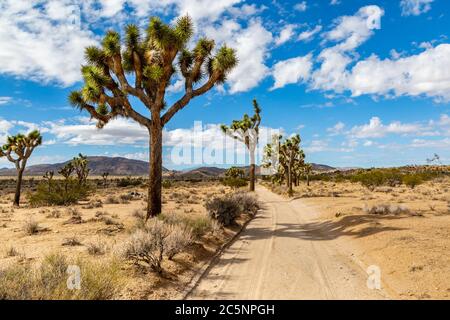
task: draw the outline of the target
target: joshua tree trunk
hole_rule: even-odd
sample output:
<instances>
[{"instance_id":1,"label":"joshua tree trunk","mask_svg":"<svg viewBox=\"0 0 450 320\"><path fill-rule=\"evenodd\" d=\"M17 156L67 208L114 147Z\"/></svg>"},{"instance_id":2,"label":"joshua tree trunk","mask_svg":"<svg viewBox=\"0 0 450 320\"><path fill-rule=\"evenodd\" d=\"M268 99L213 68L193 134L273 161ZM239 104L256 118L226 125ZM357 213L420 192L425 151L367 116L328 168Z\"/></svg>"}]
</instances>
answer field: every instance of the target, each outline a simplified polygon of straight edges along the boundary
<instances>
[{"instance_id":1,"label":"joshua tree trunk","mask_svg":"<svg viewBox=\"0 0 450 320\"><path fill-rule=\"evenodd\" d=\"M250 147L249 151L250 153L250 167L249 171L250 181L250 192L255 191L255 173L256 169L255 162L255 152L254 148Z\"/></svg>"},{"instance_id":2,"label":"joshua tree trunk","mask_svg":"<svg viewBox=\"0 0 450 320\"><path fill-rule=\"evenodd\" d=\"M255 164L251 164L250 167L250 191L255 191Z\"/></svg>"},{"instance_id":3,"label":"joshua tree trunk","mask_svg":"<svg viewBox=\"0 0 450 320\"><path fill-rule=\"evenodd\" d=\"M292 170L291 166L289 166L288 173L288 194L291 195L293 194L292 175Z\"/></svg>"},{"instance_id":4,"label":"joshua tree trunk","mask_svg":"<svg viewBox=\"0 0 450 320\"><path fill-rule=\"evenodd\" d=\"M151 127L150 136L150 157L149 180L148 199L147 218L156 216L160 214L162 206L161 200L162 182L162 124L158 121L154 121Z\"/></svg>"},{"instance_id":5,"label":"joshua tree trunk","mask_svg":"<svg viewBox=\"0 0 450 320\"><path fill-rule=\"evenodd\" d=\"M306 178L307 182L307 186L311 186L310 185L309 175L307 173Z\"/></svg>"},{"instance_id":6,"label":"joshua tree trunk","mask_svg":"<svg viewBox=\"0 0 450 320\"><path fill-rule=\"evenodd\" d=\"M13 205L19 207L20 203L21 190L22 180L23 176L24 168L20 168L18 171L16 187L14 201Z\"/></svg>"}]
</instances>

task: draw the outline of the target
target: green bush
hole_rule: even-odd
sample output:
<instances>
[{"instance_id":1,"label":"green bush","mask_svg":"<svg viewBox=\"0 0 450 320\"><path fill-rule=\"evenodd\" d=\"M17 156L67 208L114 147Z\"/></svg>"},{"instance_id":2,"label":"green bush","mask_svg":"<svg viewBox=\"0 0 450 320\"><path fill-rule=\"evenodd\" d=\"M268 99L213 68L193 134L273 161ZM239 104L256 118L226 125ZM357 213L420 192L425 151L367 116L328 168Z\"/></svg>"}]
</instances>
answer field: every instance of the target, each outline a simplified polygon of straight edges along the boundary
<instances>
[{"instance_id":1,"label":"green bush","mask_svg":"<svg viewBox=\"0 0 450 320\"><path fill-rule=\"evenodd\" d=\"M210 217L215 220L219 223L224 226L228 226L234 224L237 217L241 212L241 208L237 200L231 196L226 196L222 197L217 197L210 200L206 202L205 207Z\"/></svg>"},{"instance_id":2,"label":"green bush","mask_svg":"<svg viewBox=\"0 0 450 320\"><path fill-rule=\"evenodd\" d=\"M38 185L36 191L29 195L29 199L30 205L35 207L40 206L65 205L63 206L74 204L80 200L85 199L92 190L91 186L87 184L80 184L76 181L71 179L67 181L61 180L52 181L51 183L43 182Z\"/></svg>"},{"instance_id":3,"label":"green bush","mask_svg":"<svg viewBox=\"0 0 450 320\"><path fill-rule=\"evenodd\" d=\"M162 183L162 188L168 189L172 187L172 182L169 180L163 180Z\"/></svg>"},{"instance_id":4,"label":"green bush","mask_svg":"<svg viewBox=\"0 0 450 320\"><path fill-rule=\"evenodd\" d=\"M404 184L412 189L413 189L418 185L424 182L423 177L419 174L407 174L402 177L402 180L403 184Z\"/></svg>"},{"instance_id":5,"label":"green bush","mask_svg":"<svg viewBox=\"0 0 450 320\"><path fill-rule=\"evenodd\" d=\"M242 178L227 177L227 178L222 179L222 184L226 186L228 186L234 188L246 187L248 184L247 180L246 180Z\"/></svg>"},{"instance_id":6,"label":"green bush","mask_svg":"<svg viewBox=\"0 0 450 320\"><path fill-rule=\"evenodd\" d=\"M120 187L124 187L135 186L133 187L141 186L143 183L143 179L141 178L137 178L125 177L127 178L122 178L117 181L117 186Z\"/></svg>"}]
</instances>

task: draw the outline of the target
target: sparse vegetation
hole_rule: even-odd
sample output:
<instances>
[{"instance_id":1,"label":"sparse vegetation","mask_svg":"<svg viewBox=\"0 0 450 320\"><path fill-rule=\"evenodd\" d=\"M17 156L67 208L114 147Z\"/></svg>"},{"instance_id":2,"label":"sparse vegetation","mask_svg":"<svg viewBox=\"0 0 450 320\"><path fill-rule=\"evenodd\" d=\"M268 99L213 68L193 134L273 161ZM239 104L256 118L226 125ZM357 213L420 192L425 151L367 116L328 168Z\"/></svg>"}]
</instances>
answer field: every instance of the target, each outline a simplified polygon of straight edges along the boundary
<instances>
[{"instance_id":1,"label":"sparse vegetation","mask_svg":"<svg viewBox=\"0 0 450 320\"><path fill-rule=\"evenodd\" d=\"M53 300L66 299L99 300L113 299L119 292L123 283L124 276L121 271L119 262L115 260L111 260L94 263L79 259L77 260L68 260L65 256L58 254L52 254L45 257L39 267L34 267L30 264L14 264L0 270L0 300ZM69 265L75 265L80 268L82 285L79 290L68 290L67 283L68 276L67 272Z\"/></svg>"}]
</instances>

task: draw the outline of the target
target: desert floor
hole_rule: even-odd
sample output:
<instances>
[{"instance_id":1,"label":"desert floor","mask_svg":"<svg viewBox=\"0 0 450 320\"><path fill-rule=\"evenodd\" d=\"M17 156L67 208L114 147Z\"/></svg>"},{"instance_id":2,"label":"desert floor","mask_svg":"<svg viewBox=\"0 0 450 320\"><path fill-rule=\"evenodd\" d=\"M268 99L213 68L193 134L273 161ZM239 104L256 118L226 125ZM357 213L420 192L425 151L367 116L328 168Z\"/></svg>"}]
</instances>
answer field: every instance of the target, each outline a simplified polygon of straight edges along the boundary
<instances>
[{"instance_id":1,"label":"desert floor","mask_svg":"<svg viewBox=\"0 0 450 320\"><path fill-rule=\"evenodd\" d=\"M227 298L281 298L283 293L288 298L351 298L450 299L450 207L450 178L427 182L412 189L404 186L375 188L372 192L356 183L338 183L313 181L309 187L304 183L295 188L295 196L291 199L277 195L260 186L258 194L265 208L249 225L245 231L201 281L190 297ZM100 188L89 200L71 208L59 207L28 208L25 201L23 208L13 209L11 205L12 193L2 194L0 198L0 267L14 263L37 262L47 253L55 251L88 259L107 259L129 234L137 223L136 212L142 212L145 205L143 188ZM167 299L180 298L184 288L203 265L209 261L218 247L237 232L238 226L229 229L210 231L196 240L189 250L176 256L173 261L165 261L162 276L128 267L126 285L119 298L146 299ZM205 200L232 191L218 183L204 182L195 184L183 183L164 190L164 214L174 213L191 217L206 218L206 213L203 204ZM378 292L366 291L367 266L376 265L381 269L382 290ZM39 223L40 231L32 236L26 233L23 228L31 218ZM88 252L91 247L105 247L105 254L93 255ZM245 281L235 282L242 274L253 275ZM82 219L73 219L74 208Z\"/></svg>"},{"instance_id":2,"label":"desert floor","mask_svg":"<svg viewBox=\"0 0 450 320\"><path fill-rule=\"evenodd\" d=\"M358 184L315 181L308 187L304 183L295 188L295 195L291 202L293 206L303 206L308 213L302 216L306 219L300 227L315 235L314 242L332 242L364 268L372 265L379 266L381 271L382 286L390 297L400 299L450 299L450 293L450 224L450 179L446 178L427 182L412 189L406 186L388 187L379 187L371 191Z\"/></svg>"},{"instance_id":3,"label":"desert floor","mask_svg":"<svg viewBox=\"0 0 450 320\"><path fill-rule=\"evenodd\" d=\"M135 215L145 214L145 189L137 187L119 188L112 187L105 189L99 188L88 200L71 207L47 207L31 208L27 206L26 190L23 195L23 203L19 209L11 207L13 194L7 193L0 196L0 267L15 263L39 263L44 256L51 253L62 253L67 256L94 260L111 258L120 244L127 238L141 219ZM204 235L198 237L193 245L185 252L179 254L171 261L165 260L163 265L164 271L161 276L149 271L136 270L133 266L128 266L125 274L130 276L124 280L126 287L118 298L143 299L165 299L178 298L185 286L197 272L199 268L213 256L219 246L241 229L238 225L231 228L216 230L207 230ZM215 182L200 182L198 183L178 183L174 186L163 190L163 214L168 215L189 216L201 230L208 220L203 201L232 191ZM39 230L36 234L28 235L23 228L31 221L38 222ZM97 249L94 253L90 252L92 248ZM240 224L245 222L239 219Z\"/></svg>"}]
</instances>

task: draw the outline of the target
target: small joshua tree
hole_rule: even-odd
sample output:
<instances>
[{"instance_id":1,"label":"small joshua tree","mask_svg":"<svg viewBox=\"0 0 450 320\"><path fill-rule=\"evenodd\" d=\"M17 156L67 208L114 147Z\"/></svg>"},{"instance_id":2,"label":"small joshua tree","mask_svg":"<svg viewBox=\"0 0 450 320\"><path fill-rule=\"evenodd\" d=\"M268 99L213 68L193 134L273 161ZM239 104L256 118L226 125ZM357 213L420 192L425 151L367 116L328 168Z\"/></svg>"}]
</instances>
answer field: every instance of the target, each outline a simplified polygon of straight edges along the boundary
<instances>
[{"instance_id":1,"label":"small joshua tree","mask_svg":"<svg viewBox=\"0 0 450 320\"><path fill-rule=\"evenodd\" d=\"M87 156L85 156L80 153L79 156L74 158L71 163L72 163L75 172L78 180L78 184L81 186L86 184L87 178L90 172L90 170L88 167L88 163Z\"/></svg>"},{"instance_id":2,"label":"small joshua tree","mask_svg":"<svg viewBox=\"0 0 450 320\"><path fill-rule=\"evenodd\" d=\"M39 131L35 130L26 135L22 134L18 134L15 136L10 136L7 138L7 142L0 150L0 157L6 157L10 162L14 163L17 171L17 181L15 195L13 203L15 207L20 205L21 188L23 175L27 162L36 147L42 144L42 137Z\"/></svg>"},{"instance_id":3,"label":"small joshua tree","mask_svg":"<svg viewBox=\"0 0 450 320\"><path fill-rule=\"evenodd\" d=\"M104 172L102 175L103 180L103 184L106 189L107 186L107 180L109 176L109 173L108 172Z\"/></svg>"},{"instance_id":4,"label":"small joshua tree","mask_svg":"<svg viewBox=\"0 0 450 320\"><path fill-rule=\"evenodd\" d=\"M47 180L48 186L49 193L51 191L51 187L54 175L54 171L46 171L44 175L43 174L43 179Z\"/></svg>"},{"instance_id":5,"label":"small joshua tree","mask_svg":"<svg viewBox=\"0 0 450 320\"><path fill-rule=\"evenodd\" d=\"M70 162L68 163L57 172L64 177L65 181L64 182L64 186L65 192L67 195L68 189L68 185L71 178L71 176L75 169L72 162Z\"/></svg>"},{"instance_id":6,"label":"small joshua tree","mask_svg":"<svg viewBox=\"0 0 450 320\"><path fill-rule=\"evenodd\" d=\"M255 173L256 169L255 160L255 150L258 142L259 130L259 126L261 122L261 110L255 98L253 101L254 111L254 115L251 117L245 114L241 120L234 120L230 127L223 125L221 127L223 132L235 139L244 143L249 152L250 158L250 191L255 191Z\"/></svg>"},{"instance_id":7,"label":"small joshua tree","mask_svg":"<svg viewBox=\"0 0 450 320\"><path fill-rule=\"evenodd\" d=\"M86 47L85 54L87 64L81 67L81 72L85 82L81 91L75 91L70 94L69 100L75 107L88 112L92 118L98 120L98 127L101 128L114 118L121 117L132 119L147 129L150 137L150 162L147 218L161 214L162 170L162 132L164 127L178 111L182 110L193 98L203 95L217 84L224 83L227 75L238 62L234 50L223 45L213 56L214 39L200 38L192 51L187 48L193 35L193 24L189 15L178 19L174 26L167 25L156 17L151 18L146 32L143 36L138 26L130 24L125 29L125 40L122 47L119 32L109 30L103 39L101 47ZM171 105L167 104L166 95L167 89L178 69L184 80L184 95ZM133 105L131 97L141 101L148 116ZM134 86L128 81L134 79ZM174 66L178 59L178 67Z\"/></svg>"}]
</instances>

